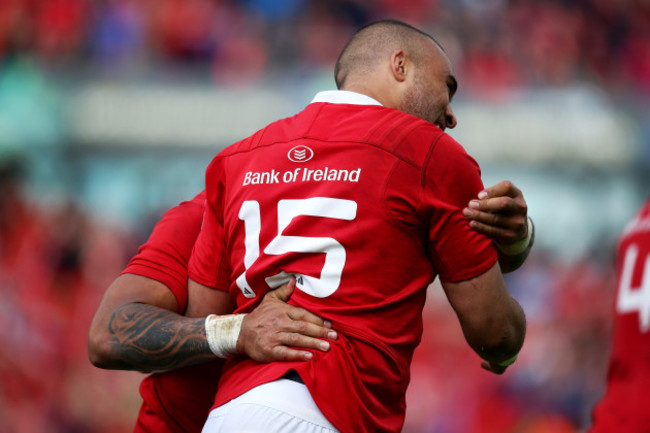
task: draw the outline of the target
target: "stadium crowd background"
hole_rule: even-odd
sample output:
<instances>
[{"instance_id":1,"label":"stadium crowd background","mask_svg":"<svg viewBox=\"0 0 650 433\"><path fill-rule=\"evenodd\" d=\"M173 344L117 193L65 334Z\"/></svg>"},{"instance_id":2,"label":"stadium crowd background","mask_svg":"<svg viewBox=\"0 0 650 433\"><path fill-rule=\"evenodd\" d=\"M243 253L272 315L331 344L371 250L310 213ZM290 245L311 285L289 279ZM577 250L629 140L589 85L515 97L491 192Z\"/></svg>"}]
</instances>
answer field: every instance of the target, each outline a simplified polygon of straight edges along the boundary
<instances>
[{"instance_id":1,"label":"stadium crowd background","mask_svg":"<svg viewBox=\"0 0 650 433\"><path fill-rule=\"evenodd\" d=\"M528 337L518 363L503 377L493 377L479 368L479 360L468 348L440 289L433 285L425 314L426 335L414 361L405 432L468 433L556 433L584 431L591 409L603 390L614 298L613 251L617 235L650 189L650 3L642 0L493 0L316 0L0 0L0 432L122 432L131 430L140 401L137 392L140 373L100 371L86 361L87 328L103 292L144 240L162 211L202 189L203 170L216 151L277 117L291 114L305 105L316 90L334 87L330 72L337 55L354 29L374 19L396 17L434 33L449 53L461 86L457 99L458 129L451 132L481 163L486 185L508 178L523 190L538 228L536 248L523 269L508 277L508 284L528 313Z\"/></svg>"}]
</instances>

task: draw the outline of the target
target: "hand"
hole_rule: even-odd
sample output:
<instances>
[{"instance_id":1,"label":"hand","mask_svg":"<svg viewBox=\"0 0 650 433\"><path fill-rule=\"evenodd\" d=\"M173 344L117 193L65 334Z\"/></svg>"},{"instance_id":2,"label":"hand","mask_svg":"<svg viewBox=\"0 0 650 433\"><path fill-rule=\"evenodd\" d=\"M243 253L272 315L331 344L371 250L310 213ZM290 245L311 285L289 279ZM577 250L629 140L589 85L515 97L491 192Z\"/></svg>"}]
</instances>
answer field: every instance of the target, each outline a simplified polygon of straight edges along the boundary
<instances>
[{"instance_id":1,"label":"hand","mask_svg":"<svg viewBox=\"0 0 650 433\"><path fill-rule=\"evenodd\" d=\"M337 333L331 329L332 324L324 320L304 309L292 306L286 303L295 289L295 277L289 283L266 294L259 306L245 316L237 344L237 352L246 355L259 362L283 361L301 361L310 360L314 355L310 352L302 349L311 349L325 352L329 351L330 343L322 339L337 340Z\"/></svg>"},{"instance_id":2,"label":"hand","mask_svg":"<svg viewBox=\"0 0 650 433\"><path fill-rule=\"evenodd\" d=\"M501 245L507 245L525 239L528 233L527 216L527 205L521 191L509 181L501 181L495 185L480 192L478 198L470 201L467 208L463 209L463 215L470 220L470 227L477 231L486 235Z\"/></svg>"}]
</instances>

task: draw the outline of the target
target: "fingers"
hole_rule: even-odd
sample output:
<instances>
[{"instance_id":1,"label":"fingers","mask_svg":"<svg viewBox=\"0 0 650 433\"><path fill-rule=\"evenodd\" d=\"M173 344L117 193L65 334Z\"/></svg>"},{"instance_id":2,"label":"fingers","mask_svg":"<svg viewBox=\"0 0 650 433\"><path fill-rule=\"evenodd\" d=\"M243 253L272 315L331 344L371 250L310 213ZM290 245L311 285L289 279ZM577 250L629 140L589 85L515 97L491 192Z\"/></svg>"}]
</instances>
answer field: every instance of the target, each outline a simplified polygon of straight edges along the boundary
<instances>
[{"instance_id":1,"label":"fingers","mask_svg":"<svg viewBox=\"0 0 650 433\"><path fill-rule=\"evenodd\" d=\"M464 210L462 214L470 220L470 226L474 228L480 225L487 225L492 226L496 229L500 228L511 231L519 235L525 235L527 230L527 218L522 215L515 215L494 213L473 211L473 212Z\"/></svg>"},{"instance_id":2,"label":"fingers","mask_svg":"<svg viewBox=\"0 0 650 433\"><path fill-rule=\"evenodd\" d=\"M289 307L286 311L287 316L294 321L300 322L304 322L316 325L320 328L326 329L332 327L332 322L325 320L314 314L305 309L289 305L287 306Z\"/></svg>"},{"instance_id":3,"label":"fingers","mask_svg":"<svg viewBox=\"0 0 650 433\"><path fill-rule=\"evenodd\" d=\"M246 323L270 333L287 332L300 334L311 337L324 338L335 340L338 338L336 331L331 329L332 323L302 308L297 307L284 303L280 303L270 298L265 298L261 304L247 316Z\"/></svg>"},{"instance_id":4,"label":"fingers","mask_svg":"<svg viewBox=\"0 0 650 433\"><path fill-rule=\"evenodd\" d=\"M526 209L526 205L523 199L512 198L508 196L503 195L501 196L493 197L482 199L475 199L470 201L466 209L477 211L508 213L525 213Z\"/></svg>"},{"instance_id":5,"label":"fingers","mask_svg":"<svg viewBox=\"0 0 650 433\"><path fill-rule=\"evenodd\" d=\"M325 340L310 337L297 333L290 332L278 334L278 342L283 346L290 347L296 349L310 349L323 352L329 351L331 346L329 342Z\"/></svg>"},{"instance_id":6,"label":"fingers","mask_svg":"<svg viewBox=\"0 0 650 433\"><path fill-rule=\"evenodd\" d=\"M272 351L270 357L266 360L267 362L276 361L284 361L288 362L293 361L308 361L313 359L313 353L308 351L295 349L285 346L276 346Z\"/></svg>"},{"instance_id":7,"label":"fingers","mask_svg":"<svg viewBox=\"0 0 650 433\"><path fill-rule=\"evenodd\" d=\"M271 350L265 355L261 354L257 359L265 362L278 361L307 361L313 359L313 353L307 349L315 351L325 352L329 351L331 346L329 342L321 339L308 337L297 333L286 332L276 334Z\"/></svg>"},{"instance_id":8,"label":"fingers","mask_svg":"<svg viewBox=\"0 0 650 433\"><path fill-rule=\"evenodd\" d=\"M291 324L282 327L283 331L271 330L267 327L258 330L254 334L249 333L244 343L244 352L250 357L260 362L285 361L307 361L313 358L313 351L328 352L331 347L330 342L319 338L322 334L322 330L315 325L304 322L292 322ZM329 329L326 333L327 338L334 340L338 337L335 331Z\"/></svg>"},{"instance_id":9,"label":"fingers","mask_svg":"<svg viewBox=\"0 0 650 433\"><path fill-rule=\"evenodd\" d=\"M470 227L475 230L499 242L506 243L514 242L520 238L517 231L512 229L508 227L501 227L497 225L494 225L477 221L470 221Z\"/></svg>"},{"instance_id":10,"label":"fingers","mask_svg":"<svg viewBox=\"0 0 650 433\"><path fill-rule=\"evenodd\" d=\"M267 295L259 306L246 316L243 322L238 343L238 352L243 353L255 360L262 362L289 360L309 360L313 354L307 350L327 352L330 348L330 344L327 340L335 341L338 337L338 333L331 328L332 324L305 310L279 301L278 297L271 297Z\"/></svg>"},{"instance_id":11,"label":"fingers","mask_svg":"<svg viewBox=\"0 0 650 433\"><path fill-rule=\"evenodd\" d=\"M479 199L483 199L493 197L506 196L514 198L523 197L521 191L511 182L507 180L504 180L490 187L486 188L478 194Z\"/></svg>"},{"instance_id":12,"label":"fingers","mask_svg":"<svg viewBox=\"0 0 650 433\"><path fill-rule=\"evenodd\" d=\"M268 292L265 296L265 298L273 298L281 301L286 303L289 300L295 289L296 281L295 276L292 275L290 279L289 283L285 284L274 290Z\"/></svg>"},{"instance_id":13,"label":"fingers","mask_svg":"<svg viewBox=\"0 0 650 433\"><path fill-rule=\"evenodd\" d=\"M464 216L471 220L501 227L518 228L524 228L526 221L526 217L525 213L506 212L505 206L496 207L491 210L485 206L486 209L479 210L475 208L465 208L462 212Z\"/></svg>"},{"instance_id":14,"label":"fingers","mask_svg":"<svg viewBox=\"0 0 650 433\"><path fill-rule=\"evenodd\" d=\"M337 332L331 329L331 323L326 323L326 325L322 325L300 320L293 320L287 324L285 330L296 335L309 336L307 337L325 338L333 341L338 338Z\"/></svg>"},{"instance_id":15,"label":"fingers","mask_svg":"<svg viewBox=\"0 0 650 433\"><path fill-rule=\"evenodd\" d=\"M485 189L478 194L478 198L470 201L466 210L470 213L477 211L496 213L507 213L520 215L525 218L527 214L527 205L525 200L521 191L509 181L502 181L491 187Z\"/></svg>"},{"instance_id":16,"label":"fingers","mask_svg":"<svg viewBox=\"0 0 650 433\"><path fill-rule=\"evenodd\" d=\"M521 228L520 225L515 226L518 228L513 229L512 226L508 227L501 227L497 225L492 225L476 221L470 221L470 227L478 232L487 236L500 244L505 245L511 244L518 241L526 238L527 232L527 228L525 227Z\"/></svg>"},{"instance_id":17,"label":"fingers","mask_svg":"<svg viewBox=\"0 0 650 433\"><path fill-rule=\"evenodd\" d=\"M479 193L479 198L470 201L467 206L462 212L464 216L470 220L470 227L502 244L508 244L527 238L527 205L520 190L509 181L502 181L491 187L487 188Z\"/></svg>"}]
</instances>

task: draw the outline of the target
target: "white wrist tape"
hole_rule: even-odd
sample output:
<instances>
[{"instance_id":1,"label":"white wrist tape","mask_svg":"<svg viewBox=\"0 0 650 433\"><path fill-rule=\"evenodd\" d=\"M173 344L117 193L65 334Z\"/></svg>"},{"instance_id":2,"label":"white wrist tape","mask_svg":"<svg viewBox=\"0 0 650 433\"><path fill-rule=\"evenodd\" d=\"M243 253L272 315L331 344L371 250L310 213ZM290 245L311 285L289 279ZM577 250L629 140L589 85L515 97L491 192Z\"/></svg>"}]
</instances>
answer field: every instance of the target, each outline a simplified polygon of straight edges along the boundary
<instances>
[{"instance_id":1,"label":"white wrist tape","mask_svg":"<svg viewBox=\"0 0 650 433\"><path fill-rule=\"evenodd\" d=\"M518 255L522 253L527 249L530 244L533 235L534 227L531 219L527 216L527 235L525 239L520 240L513 243L504 245L499 243L500 242L495 242L496 246L502 253L508 256L513 256Z\"/></svg>"},{"instance_id":2,"label":"white wrist tape","mask_svg":"<svg viewBox=\"0 0 650 433\"><path fill-rule=\"evenodd\" d=\"M227 358L228 356L236 353L236 347L245 314L223 315L219 316L212 314L205 318L205 328L207 340L211 351L220 358Z\"/></svg>"}]
</instances>

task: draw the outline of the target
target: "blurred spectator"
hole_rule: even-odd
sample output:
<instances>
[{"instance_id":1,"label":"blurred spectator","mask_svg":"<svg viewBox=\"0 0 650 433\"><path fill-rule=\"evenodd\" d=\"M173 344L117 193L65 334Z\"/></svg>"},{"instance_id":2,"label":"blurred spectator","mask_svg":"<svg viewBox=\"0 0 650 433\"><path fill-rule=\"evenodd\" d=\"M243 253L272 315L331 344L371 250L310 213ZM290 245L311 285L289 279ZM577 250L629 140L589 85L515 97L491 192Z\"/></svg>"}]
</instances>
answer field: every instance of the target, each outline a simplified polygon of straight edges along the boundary
<instances>
[{"instance_id":1,"label":"blurred spectator","mask_svg":"<svg viewBox=\"0 0 650 433\"><path fill-rule=\"evenodd\" d=\"M87 45L93 57L98 59L106 65L119 65L123 62L138 61L137 56L142 54L143 47L145 40L142 11L138 6L136 1L130 0L106 0L98 3L96 7L92 12L90 18L90 40Z\"/></svg>"},{"instance_id":2,"label":"blurred spectator","mask_svg":"<svg viewBox=\"0 0 650 433\"><path fill-rule=\"evenodd\" d=\"M139 68L145 60L153 66L160 62L172 65L212 67L217 80L256 81L270 71L291 67L301 70L331 62L352 30L371 20L383 17L400 18L433 31L443 28L458 35L459 57L464 59L457 73L472 90L490 93L490 89L521 85L566 85L577 80L593 80L611 90L619 90L620 80L625 80L627 87L638 86L648 93L650 85L650 5L642 0L622 1L584 0L572 2L557 0L532 1L528 0L484 2L470 1L454 2L439 0L433 1L301 0L164 0L156 1L106 0L91 2L80 0L5 0L0 5L0 59L12 53L39 56L43 61L75 64L88 56L104 64L125 62Z\"/></svg>"},{"instance_id":3,"label":"blurred spectator","mask_svg":"<svg viewBox=\"0 0 650 433\"><path fill-rule=\"evenodd\" d=\"M26 200L21 181L22 167L17 161L11 160L0 163L0 300L0 427L0 431L23 433L38 431L68 432L118 432L130 428L131 420L124 411L124 402L106 398L107 393L137 396L136 388L129 377L118 378L98 375L88 363L86 352L87 330L94 311L108 282L124 266L128 242L113 230L99 227L71 204L57 209L39 209ZM83 411L75 410L81 401L88 405ZM92 404L98 397L102 400L101 406ZM102 390L89 386L91 382Z\"/></svg>"}]
</instances>

